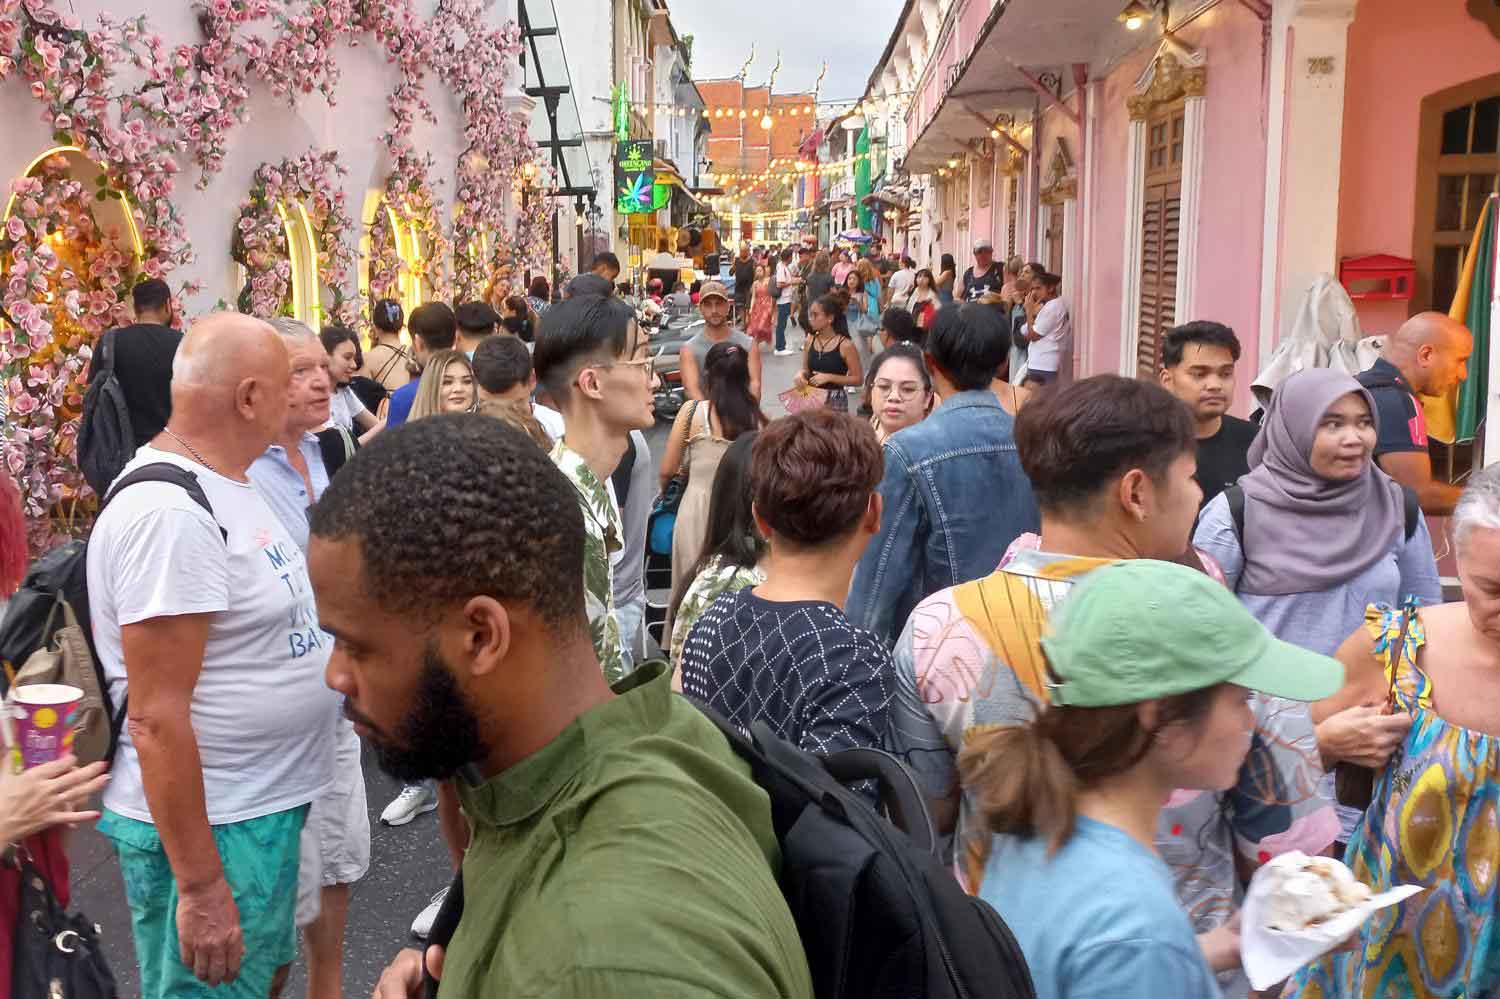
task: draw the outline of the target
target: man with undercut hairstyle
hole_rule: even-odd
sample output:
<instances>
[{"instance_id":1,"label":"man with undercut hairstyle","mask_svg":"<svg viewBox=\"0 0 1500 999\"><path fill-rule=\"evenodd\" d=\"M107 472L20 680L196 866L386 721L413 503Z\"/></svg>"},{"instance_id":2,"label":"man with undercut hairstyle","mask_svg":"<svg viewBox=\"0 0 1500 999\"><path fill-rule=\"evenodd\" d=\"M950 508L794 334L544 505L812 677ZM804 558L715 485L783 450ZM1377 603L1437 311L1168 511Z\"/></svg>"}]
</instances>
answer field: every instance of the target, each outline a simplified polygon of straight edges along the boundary
<instances>
[{"instance_id":1,"label":"man with undercut hairstyle","mask_svg":"<svg viewBox=\"0 0 1500 999\"><path fill-rule=\"evenodd\" d=\"M1423 511L1430 517L1451 514L1463 487L1438 480L1433 476L1423 406L1415 395L1445 396L1467 378L1467 366L1474 349L1473 335L1466 327L1442 313L1426 312L1410 318L1384 343L1380 359L1356 377L1375 399L1378 418L1378 437L1373 457L1383 471L1416 493Z\"/></svg>"},{"instance_id":2,"label":"man with undercut hairstyle","mask_svg":"<svg viewBox=\"0 0 1500 999\"><path fill-rule=\"evenodd\" d=\"M645 430L654 424L651 362L647 337L639 331L633 311L616 298L586 293L576 294L546 312L533 356L540 387L560 406L566 431L550 453L553 460L573 485L584 517L585 549L583 572L589 619L598 657L610 682L620 679L627 670L614 608L612 567L624 549L624 534L619 506L609 481L629 446L631 430Z\"/></svg>"},{"instance_id":3,"label":"man with undercut hairstyle","mask_svg":"<svg viewBox=\"0 0 1500 999\"><path fill-rule=\"evenodd\" d=\"M161 433L138 451L121 476L163 462L192 475L213 512L204 509L181 482L139 482L119 490L95 523L86 554L92 630L113 705L129 704L98 829L112 842L122 868L141 974L141 994L149 999L201 995L256 999L275 994L295 957L299 839L309 806L332 786L337 700L322 681L330 641L320 628L303 551L248 477L248 469L286 429L291 371L287 348L268 324L248 316L219 312L195 323L174 357L171 418Z\"/></svg>"},{"instance_id":4,"label":"man with undercut hairstyle","mask_svg":"<svg viewBox=\"0 0 1500 999\"><path fill-rule=\"evenodd\" d=\"M384 768L402 779L453 778L472 834L462 865L463 916L447 948L429 947L424 957L446 996L546 996L558 999L619 996L811 999L812 986L799 935L777 881L779 851L767 797L713 723L672 690L665 666L642 667L611 690L594 649L584 592L585 518L571 483L522 432L478 414L444 414L384 432L350 461L312 511L310 562L322 623L336 638L326 677ZM385 970L375 994L383 999L421 996L423 953L407 949ZM412 503L449 512L447 527L464 545L433 545L431 525L409 515Z\"/></svg>"}]
</instances>

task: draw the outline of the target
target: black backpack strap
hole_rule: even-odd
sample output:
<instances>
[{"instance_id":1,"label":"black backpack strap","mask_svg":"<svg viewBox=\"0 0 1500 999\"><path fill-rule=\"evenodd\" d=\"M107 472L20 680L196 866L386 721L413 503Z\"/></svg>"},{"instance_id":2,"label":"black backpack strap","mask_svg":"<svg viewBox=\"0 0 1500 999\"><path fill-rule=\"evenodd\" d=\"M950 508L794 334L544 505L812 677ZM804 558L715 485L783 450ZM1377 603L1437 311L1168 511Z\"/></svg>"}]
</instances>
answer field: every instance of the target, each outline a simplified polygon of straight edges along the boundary
<instances>
[{"instance_id":1,"label":"black backpack strap","mask_svg":"<svg viewBox=\"0 0 1500 999\"><path fill-rule=\"evenodd\" d=\"M905 833L917 849L935 856L938 851L938 838L921 790L910 771L892 754L874 748L853 748L821 757L825 766L836 780L846 785L865 780L875 780L880 790L880 799L894 825Z\"/></svg>"},{"instance_id":2,"label":"black backpack strap","mask_svg":"<svg viewBox=\"0 0 1500 999\"><path fill-rule=\"evenodd\" d=\"M1223 490L1236 536L1240 543L1242 554L1244 549L1244 538L1246 499L1243 489L1237 484L1232 484Z\"/></svg>"},{"instance_id":3,"label":"black backpack strap","mask_svg":"<svg viewBox=\"0 0 1500 999\"><path fill-rule=\"evenodd\" d=\"M195 473L171 462L154 462L143 465L120 477L112 486L100 506L101 512L124 488L143 482L164 482L176 485L183 489L191 499L213 518L227 544L227 531L217 520L216 515Z\"/></svg>"},{"instance_id":4,"label":"black backpack strap","mask_svg":"<svg viewBox=\"0 0 1500 999\"><path fill-rule=\"evenodd\" d=\"M1246 500L1243 489L1237 484L1224 488L1224 493L1233 525L1243 555ZM1404 537L1408 542L1415 536L1420 521L1421 511L1419 497L1415 491L1402 485Z\"/></svg>"},{"instance_id":5,"label":"black backpack strap","mask_svg":"<svg viewBox=\"0 0 1500 999\"><path fill-rule=\"evenodd\" d=\"M103 334L94 355L95 362L91 375L91 379L103 376L113 371L115 355L115 342L118 333L118 329L110 329Z\"/></svg>"}]
</instances>

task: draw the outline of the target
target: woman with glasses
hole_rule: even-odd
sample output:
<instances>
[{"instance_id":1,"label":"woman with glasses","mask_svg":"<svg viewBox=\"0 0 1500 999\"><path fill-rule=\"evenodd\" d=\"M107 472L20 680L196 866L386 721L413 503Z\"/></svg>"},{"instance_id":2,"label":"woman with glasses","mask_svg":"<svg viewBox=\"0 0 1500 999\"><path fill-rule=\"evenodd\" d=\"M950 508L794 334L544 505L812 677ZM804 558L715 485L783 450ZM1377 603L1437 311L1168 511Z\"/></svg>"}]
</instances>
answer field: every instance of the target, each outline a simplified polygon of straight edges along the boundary
<instances>
[{"instance_id":1,"label":"woman with glasses","mask_svg":"<svg viewBox=\"0 0 1500 999\"><path fill-rule=\"evenodd\" d=\"M872 363L867 389L873 413L871 423L881 444L890 436L925 419L933 407L934 397L930 375L926 370L920 350L909 343L895 343L878 355Z\"/></svg>"}]
</instances>

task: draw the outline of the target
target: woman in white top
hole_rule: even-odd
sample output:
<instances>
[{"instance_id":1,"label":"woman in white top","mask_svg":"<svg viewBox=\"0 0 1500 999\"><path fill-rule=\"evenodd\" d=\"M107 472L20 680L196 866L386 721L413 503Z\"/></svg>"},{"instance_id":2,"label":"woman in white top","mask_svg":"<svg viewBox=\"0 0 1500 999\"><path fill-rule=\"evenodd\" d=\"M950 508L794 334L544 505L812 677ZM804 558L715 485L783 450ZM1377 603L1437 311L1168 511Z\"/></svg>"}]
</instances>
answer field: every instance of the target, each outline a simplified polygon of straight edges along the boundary
<instances>
[{"instance_id":1,"label":"woman in white top","mask_svg":"<svg viewBox=\"0 0 1500 999\"><path fill-rule=\"evenodd\" d=\"M366 443L385 426L385 422L376 418L360 400L351 387L351 380L363 365L357 334L345 327L328 326L323 328L320 335L322 346L329 356L331 377L335 388L330 400L330 424L356 436L361 445Z\"/></svg>"}]
</instances>

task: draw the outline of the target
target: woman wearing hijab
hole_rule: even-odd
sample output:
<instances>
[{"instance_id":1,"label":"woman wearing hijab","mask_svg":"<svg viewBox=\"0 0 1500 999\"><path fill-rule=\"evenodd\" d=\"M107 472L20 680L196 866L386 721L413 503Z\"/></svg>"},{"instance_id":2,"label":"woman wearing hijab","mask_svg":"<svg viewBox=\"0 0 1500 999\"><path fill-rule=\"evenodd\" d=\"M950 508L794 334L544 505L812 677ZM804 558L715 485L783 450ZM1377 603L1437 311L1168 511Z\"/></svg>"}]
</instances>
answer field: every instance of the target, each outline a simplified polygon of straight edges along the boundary
<instances>
[{"instance_id":1,"label":"woman wearing hijab","mask_svg":"<svg viewBox=\"0 0 1500 999\"><path fill-rule=\"evenodd\" d=\"M1262 430L1249 451L1250 473L1238 481L1244 498L1243 537L1232 514L1228 494L1217 497L1203 510L1193 543L1215 559L1245 606L1276 636L1321 653L1332 654L1361 623L1370 603L1400 605L1408 595L1427 603L1441 602L1441 590L1428 529L1418 510L1408 537L1404 489L1375 465L1371 457L1379 427L1372 396L1352 376L1329 369L1309 369L1289 377L1274 394Z\"/></svg>"},{"instance_id":2,"label":"woman wearing hijab","mask_svg":"<svg viewBox=\"0 0 1500 999\"><path fill-rule=\"evenodd\" d=\"M1409 598L1426 605L1441 603L1441 588L1428 529L1412 498L1371 460L1379 426L1372 395L1351 376L1331 369L1307 369L1286 379L1273 395L1261 432L1249 449L1250 472L1204 507L1193 543L1219 563L1227 582L1250 612L1277 637L1321 654L1331 654L1363 623L1370 604L1400 606ZM1318 750L1325 766L1354 759L1391 735L1388 717L1353 706L1323 719L1316 727ZM1358 809L1339 805L1340 841L1347 841L1360 815ZM1230 500L1237 490L1243 497L1243 517L1233 514ZM1331 776L1320 787L1324 796L1334 797Z\"/></svg>"}]
</instances>

